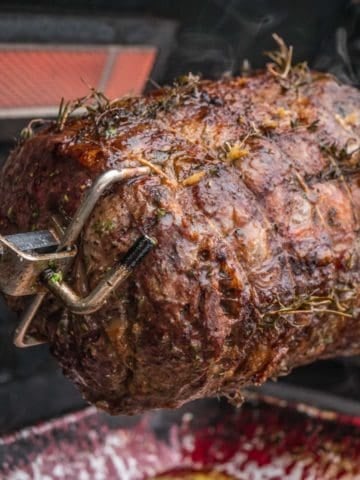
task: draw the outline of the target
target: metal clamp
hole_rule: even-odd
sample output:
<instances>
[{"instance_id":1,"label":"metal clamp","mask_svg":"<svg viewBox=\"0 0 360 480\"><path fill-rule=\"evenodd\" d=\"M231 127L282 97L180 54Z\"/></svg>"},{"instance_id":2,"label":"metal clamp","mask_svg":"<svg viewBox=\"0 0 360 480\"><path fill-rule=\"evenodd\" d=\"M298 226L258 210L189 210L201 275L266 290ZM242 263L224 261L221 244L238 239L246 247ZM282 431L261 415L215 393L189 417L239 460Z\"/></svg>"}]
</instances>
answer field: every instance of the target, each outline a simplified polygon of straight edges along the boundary
<instances>
[{"instance_id":1,"label":"metal clamp","mask_svg":"<svg viewBox=\"0 0 360 480\"><path fill-rule=\"evenodd\" d=\"M130 249L122 260L116 263L96 288L85 298L79 298L64 281L53 281L55 272L51 266L53 260L57 272L59 269L62 274L55 278L64 278L76 254L75 244L84 226L100 197L107 188L115 183L131 179L138 176L150 174L150 169L145 167L111 170L101 175L89 189L70 224L59 242L54 238L55 252L47 253L37 253L41 250L40 241L41 233L45 236L45 232L37 232L37 238L31 254L22 252L18 247L19 243L8 237L0 237L0 242L3 248L3 261L8 258L8 265L17 265L21 263L17 260L23 258L28 265L22 271L24 280L23 287L15 286L16 278L5 291L21 295L32 293L34 288L38 293L31 300L21 319L20 323L15 332L14 341L15 345L22 348L32 346L43 343L28 335L29 328L46 295L49 290L62 301L67 308L77 314L84 314L94 312L102 306L108 297L130 274L138 263L150 250L155 245L155 241L146 236L141 237ZM40 287L38 280L40 276L46 288ZM46 232L47 235L52 234L52 232ZM0 284L0 288L4 285Z\"/></svg>"},{"instance_id":2,"label":"metal clamp","mask_svg":"<svg viewBox=\"0 0 360 480\"><path fill-rule=\"evenodd\" d=\"M49 269L42 273L42 277L48 288L56 297L60 299L71 312L81 315L88 314L95 312L104 304L110 293L116 289L132 272L135 267L148 252L152 249L155 244L154 240L147 236L141 236L129 250L121 261L116 263L107 273L97 286L91 292L87 297L83 298L79 297L67 284L61 281L53 281L54 271Z\"/></svg>"},{"instance_id":3,"label":"metal clamp","mask_svg":"<svg viewBox=\"0 0 360 480\"><path fill-rule=\"evenodd\" d=\"M76 247L60 252L55 251L59 242L52 231L41 231L37 232L24 233L6 236L0 236L0 290L5 293L12 296L24 296L46 291L46 288L39 279L40 273L50 267L60 270L65 269L73 259L77 252Z\"/></svg>"}]
</instances>

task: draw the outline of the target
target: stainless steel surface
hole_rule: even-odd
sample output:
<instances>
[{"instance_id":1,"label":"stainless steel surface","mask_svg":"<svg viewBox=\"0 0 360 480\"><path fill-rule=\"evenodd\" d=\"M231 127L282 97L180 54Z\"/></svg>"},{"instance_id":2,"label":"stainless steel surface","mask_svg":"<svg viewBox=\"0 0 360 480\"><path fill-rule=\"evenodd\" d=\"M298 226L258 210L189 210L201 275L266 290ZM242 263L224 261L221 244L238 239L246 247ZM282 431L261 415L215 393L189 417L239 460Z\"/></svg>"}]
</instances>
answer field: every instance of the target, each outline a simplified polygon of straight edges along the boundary
<instances>
[{"instance_id":1,"label":"stainless steel surface","mask_svg":"<svg viewBox=\"0 0 360 480\"><path fill-rule=\"evenodd\" d=\"M49 249L54 248L54 249L58 246L59 242L58 238L55 235L53 231L45 230L41 231L22 233L5 236L6 239L17 248L23 252L36 252L41 253L42 249L46 249L49 253ZM4 254L3 253L3 249L1 244L0 247L0 255Z\"/></svg>"},{"instance_id":2,"label":"stainless steel surface","mask_svg":"<svg viewBox=\"0 0 360 480\"><path fill-rule=\"evenodd\" d=\"M39 251L52 247L56 247L58 243L53 235L49 232L39 232L38 237L34 232L29 234L13 235L5 237L0 235L0 288L2 292L12 296L18 296L33 295L45 291L46 287L39 281L39 274L51 265L55 268L60 270L65 269L76 255L76 247L62 251L58 251L38 253Z\"/></svg>"},{"instance_id":3,"label":"stainless steel surface","mask_svg":"<svg viewBox=\"0 0 360 480\"><path fill-rule=\"evenodd\" d=\"M111 170L101 175L94 183L87 193L65 233L58 246L57 251L59 252L68 250L71 246L75 244L80 234L83 227L101 196L108 187L116 183L142 175L150 174L150 169L147 167L139 167L137 168L128 168L120 170ZM34 297L22 317L19 325L15 332L14 342L16 346L22 348L36 345L42 343L27 335L28 330L32 322L46 295L47 294L41 292ZM66 275L68 266L62 272L62 276Z\"/></svg>"},{"instance_id":4,"label":"stainless steel surface","mask_svg":"<svg viewBox=\"0 0 360 480\"><path fill-rule=\"evenodd\" d=\"M115 183L116 183L142 175L146 175L150 174L150 167L138 167L136 168L127 168L120 170L111 170L101 175L94 183L85 196L83 201L66 231L61 241L59 248L60 249L70 246L75 243L85 223L89 217L97 202L105 190Z\"/></svg>"},{"instance_id":5,"label":"stainless steel surface","mask_svg":"<svg viewBox=\"0 0 360 480\"><path fill-rule=\"evenodd\" d=\"M121 261L116 263L87 297L83 298L79 297L66 283L59 281L53 281L53 271L50 269L44 273L46 283L48 288L54 295L60 299L71 312L81 315L93 313L99 309L106 301L110 294L118 288L122 282L126 280L136 266L149 251L155 246L156 242L147 236L142 236L130 249Z\"/></svg>"}]
</instances>

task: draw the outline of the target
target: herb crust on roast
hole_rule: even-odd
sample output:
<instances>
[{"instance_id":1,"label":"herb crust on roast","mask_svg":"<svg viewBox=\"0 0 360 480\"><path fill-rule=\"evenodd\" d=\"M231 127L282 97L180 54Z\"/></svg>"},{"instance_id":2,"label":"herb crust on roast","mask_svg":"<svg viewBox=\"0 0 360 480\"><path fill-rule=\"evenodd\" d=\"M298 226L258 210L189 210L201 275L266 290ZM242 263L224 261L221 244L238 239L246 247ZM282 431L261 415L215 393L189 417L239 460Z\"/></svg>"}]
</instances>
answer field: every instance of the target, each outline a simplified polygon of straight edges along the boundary
<instances>
[{"instance_id":1,"label":"herb crust on roast","mask_svg":"<svg viewBox=\"0 0 360 480\"><path fill-rule=\"evenodd\" d=\"M66 226L93 180L108 169L149 165L153 173L114 187L100 199L79 241L79 253L69 281L84 296L140 235L145 233L157 240L157 245L99 312L81 317L67 311L49 295L36 321L37 336L47 339L65 374L77 384L87 400L112 413L137 413L150 408L175 407L189 400L207 396L226 395L235 402L241 401L241 387L255 385L319 358L360 353L359 228L360 202L360 94L355 88L341 84L332 76L309 71L304 64L293 68L277 57L267 70L250 76L209 81L190 75L179 80L174 86L161 88L146 96L124 98L111 102L95 91L91 96L96 106L79 117L68 115L83 102L62 105L58 120L39 127L32 123L2 169L0 179L0 230L2 234L48 228L54 215Z\"/></svg>"}]
</instances>

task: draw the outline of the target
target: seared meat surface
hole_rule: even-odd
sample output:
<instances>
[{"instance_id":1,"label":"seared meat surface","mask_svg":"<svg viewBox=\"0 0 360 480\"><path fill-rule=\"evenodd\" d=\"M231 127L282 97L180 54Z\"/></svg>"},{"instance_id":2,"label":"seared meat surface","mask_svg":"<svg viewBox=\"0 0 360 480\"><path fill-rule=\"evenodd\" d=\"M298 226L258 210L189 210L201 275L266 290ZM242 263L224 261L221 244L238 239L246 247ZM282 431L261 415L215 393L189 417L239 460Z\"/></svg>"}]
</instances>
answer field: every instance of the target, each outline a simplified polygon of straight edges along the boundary
<instances>
[{"instance_id":1,"label":"seared meat surface","mask_svg":"<svg viewBox=\"0 0 360 480\"><path fill-rule=\"evenodd\" d=\"M143 232L159 242L127 281L97 313L81 317L68 312L49 295L36 321L37 334L47 339L66 376L71 377L89 401L112 413L136 413L150 408L175 407L191 399L224 394L239 403L243 386L260 384L269 378L287 373L292 367L330 356L360 353L360 239L359 232L360 188L360 93L354 88L339 84L335 78L319 73L302 72L303 77L290 73L285 83L271 70L250 77L208 81L189 76L174 86L157 90L148 96L122 99L108 104L100 98L97 110L76 118L64 118L40 129L14 149L0 175L1 234L49 227L54 213L66 227L87 188L99 174L111 168L151 165L152 174L112 188L98 204L79 241L80 252L70 280L79 293L86 293Z\"/></svg>"}]
</instances>

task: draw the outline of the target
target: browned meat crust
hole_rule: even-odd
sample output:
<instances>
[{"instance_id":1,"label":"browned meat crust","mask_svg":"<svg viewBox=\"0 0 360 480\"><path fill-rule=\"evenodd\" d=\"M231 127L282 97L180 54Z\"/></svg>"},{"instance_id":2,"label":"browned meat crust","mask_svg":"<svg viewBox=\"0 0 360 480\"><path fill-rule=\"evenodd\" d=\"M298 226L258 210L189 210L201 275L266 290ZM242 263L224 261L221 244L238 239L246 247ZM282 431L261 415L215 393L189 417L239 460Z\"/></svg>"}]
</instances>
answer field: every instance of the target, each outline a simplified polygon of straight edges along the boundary
<instances>
[{"instance_id":1,"label":"browned meat crust","mask_svg":"<svg viewBox=\"0 0 360 480\"><path fill-rule=\"evenodd\" d=\"M121 99L102 111L65 122L64 128L46 127L14 150L1 174L1 233L47 227L52 214L60 215L65 225L94 178L106 169L152 163L154 174L115 188L100 201L80 240L81 258L72 274L75 286L85 291L96 284L103 273L143 231L157 239L158 244L123 287L95 314L81 317L70 314L50 299L38 320L38 331L46 335L61 366L90 402L113 413L136 413L149 408L175 407L190 399L225 394L238 401L241 387L284 374L291 368L326 356L355 354L360 352L359 233L360 185L359 159L360 133L360 93L349 86L339 85L333 77L314 73L301 85L283 85L269 71L247 78L235 78L216 82L202 81L190 76L177 86L161 89L146 97Z\"/></svg>"}]
</instances>

